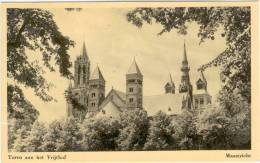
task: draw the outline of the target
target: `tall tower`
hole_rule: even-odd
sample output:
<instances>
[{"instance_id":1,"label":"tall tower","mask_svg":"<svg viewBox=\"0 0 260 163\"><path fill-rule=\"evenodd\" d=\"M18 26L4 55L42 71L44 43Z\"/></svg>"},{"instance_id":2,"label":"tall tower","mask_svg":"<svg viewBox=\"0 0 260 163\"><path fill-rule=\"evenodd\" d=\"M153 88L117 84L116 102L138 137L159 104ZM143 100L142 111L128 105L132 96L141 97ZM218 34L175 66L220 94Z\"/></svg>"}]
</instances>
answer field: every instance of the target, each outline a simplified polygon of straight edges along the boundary
<instances>
[{"instance_id":1,"label":"tall tower","mask_svg":"<svg viewBox=\"0 0 260 163\"><path fill-rule=\"evenodd\" d=\"M143 108L143 76L139 68L136 63L135 58L134 60L128 71L126 75L126 102L127 108Z\"/></svg>"},{"instance_id":2,"label":"tall tower","mask_svg":"<svg viewBox=\"0 0 260 163\"><path fill-rule=\"evenodd\" d=\"M168 93L173 94L175 93L175 86L171 76L171 74L169 74L169 78L168 78L167 82L164 87L165 89L165 93L168 94Z\"/></svg>"},{"instance_id":3,"label":"tall tower","mask_svg":"<svg viewBox=\"0 0 260 163\"><path fill-rule=\"evenodd\" d=\"M188 92L192 95L192 86L190 82L189 72L190 70L190 66L189 68L188 63L186 51L186 46L184 41L184 51L182 65L181 69L182 73L181 79L181 83L179 87L179 93Z\"/></svg>"},{"instance_id":4,"label":"tall tower","mask_svg":"<svg viewBox=\"0 0 260 163\"><path fill-rule=\"evenodd\" d=\"M80 56L78 56L75 62L74 67L74 84L76 88L79 87L86 87L88 83L90 74L90 62L87 54L85 42L83 44L82 50Z\"/></svg>"},{"instance_id":5,"label":"tall tower","mask_svg":"<svg viewBox=\"0 0 260 163\"><path fill-rule=\"evenodd\" d=\"M97 66L93 72L90 78L89 83L89 98L88 105L89 107L88 111L94 113L98 111L99 111L99 106L103 101L105 97L105 81L103 76L98 66Z\"/></svg>"},{"instance_id":6,"label":"tall tower","mask_svg":"<svg viewBox=\"0 0 260 163\"><path fill-rule=\"evenodd\" d=\"M71 116L81 118L79 119L84 119L85 115L87 111L88 103L87 104L88 98L88 84L90 73L89 74L90 66L90 62L87 54L86 47L85 43L83 43L82 49L79 56L77 57L75 62L74 63L74 86L70 85L68 90L73 98L79 105L72 105L72 101L68 101L67 108L67 116Z\"/></svg>"}]
</instances>

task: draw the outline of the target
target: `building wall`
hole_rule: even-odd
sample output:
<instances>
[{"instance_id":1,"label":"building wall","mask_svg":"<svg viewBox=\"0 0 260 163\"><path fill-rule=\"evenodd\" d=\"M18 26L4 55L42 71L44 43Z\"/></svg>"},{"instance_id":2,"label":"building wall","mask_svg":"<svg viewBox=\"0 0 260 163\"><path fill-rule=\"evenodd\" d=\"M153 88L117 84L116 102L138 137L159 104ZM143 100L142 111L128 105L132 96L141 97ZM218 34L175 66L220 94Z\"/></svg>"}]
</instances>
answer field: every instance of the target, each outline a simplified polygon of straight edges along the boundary
<instances>
[{"instance_id":1,"label":"building wall","mask_svg":"<svg viewBox=\"0 0 260 163\"><path fill-rule=\"evenodd\" d=\"M141 75L135 74L130 74L126 76L126 102L127 108L143 108L143 80Z\"/></svg>"}]
</instances>

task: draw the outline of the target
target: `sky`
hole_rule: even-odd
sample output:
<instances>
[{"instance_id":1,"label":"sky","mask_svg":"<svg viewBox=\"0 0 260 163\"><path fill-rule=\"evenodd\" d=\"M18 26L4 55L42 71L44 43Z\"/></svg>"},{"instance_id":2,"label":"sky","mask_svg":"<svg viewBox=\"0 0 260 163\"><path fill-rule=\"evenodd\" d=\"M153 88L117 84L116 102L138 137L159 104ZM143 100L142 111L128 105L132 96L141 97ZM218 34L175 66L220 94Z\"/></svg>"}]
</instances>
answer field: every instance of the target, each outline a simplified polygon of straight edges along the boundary
<instances>
[{"instance_id":1,"label":"sky","mask_svg":"<svg viewBox=\"0 0 260 163\"><path fill-rule=\"evenodd\" d=\"M207 63L213 59L226 48L224 39L218 34L214 40L208 40L199 45L200 40L197 35L199 27L194 23L188 24L188 34L184 36L177 34L176 30L173 30L160 36L158 34L162 28L159 24L145 25L141 28L138 28L127 21L126 17L126 13L132 9L125 8L87 8L79 12L68 12L63 9L47 9L54 14L54 18L62 34L75 41L76 46L69 50L69 54L73 63L82 50L82 44L85 40L88 55L91 63L91 73L97 65L98 65L106 81L106 94L113 88L118 90L125 91L125 75L134 58L136 61L144 77L143 86L144 95L150 95L163 94L166 81L170 72L177 89L179 87L181 76L180 68L184 50L183 45L185 39L188 61L189 61L191 82L195 87L195 83L199 76L197 69L202 65ZM64 92L70 82L66 79L59 76L59 71L50 73L48 72L44 75L46 79L56 86L49 92L58 102L43 102L37 97L33 95L33 91L29 89L24 90L25 94L40 113L39 121L47 122L64 117L66 114L66 104L64 96ZM205 71L204 74L208 82L208 92L215 98L220 88L219 68L210 68ZM70 71L74 72L73 65Z\"/></svg>"}]
</instances>

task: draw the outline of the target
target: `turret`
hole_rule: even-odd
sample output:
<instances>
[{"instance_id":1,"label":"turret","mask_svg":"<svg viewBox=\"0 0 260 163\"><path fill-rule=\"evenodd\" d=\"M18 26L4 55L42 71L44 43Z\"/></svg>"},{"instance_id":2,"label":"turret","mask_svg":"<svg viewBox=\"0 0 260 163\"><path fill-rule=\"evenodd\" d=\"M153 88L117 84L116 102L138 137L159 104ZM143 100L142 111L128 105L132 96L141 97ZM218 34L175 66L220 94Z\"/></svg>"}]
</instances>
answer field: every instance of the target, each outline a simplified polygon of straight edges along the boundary
<instances>
[{"instance_id":1,"label":"turret","mask_svg":"<svg viewBox=\"0 0 260 163\"><path fill-rule=\"evenodd\" d=\"M205 77L202 71L200 71L200 75L199 78L196 83L197 90L203 90L207 91L207 82Z\"/></svg>"},{"instance_id":2,"label":"turret","mask_svg":"<svg viewBox=\"0 0 260 163\"><path fill-rule=\"evenodd\" d=\"M166 95L167 94L169 93L174 94L175 92L175 86L171 76L171 74L169 74L168 79L164 87Z\"/></svg>"}]
</instances>

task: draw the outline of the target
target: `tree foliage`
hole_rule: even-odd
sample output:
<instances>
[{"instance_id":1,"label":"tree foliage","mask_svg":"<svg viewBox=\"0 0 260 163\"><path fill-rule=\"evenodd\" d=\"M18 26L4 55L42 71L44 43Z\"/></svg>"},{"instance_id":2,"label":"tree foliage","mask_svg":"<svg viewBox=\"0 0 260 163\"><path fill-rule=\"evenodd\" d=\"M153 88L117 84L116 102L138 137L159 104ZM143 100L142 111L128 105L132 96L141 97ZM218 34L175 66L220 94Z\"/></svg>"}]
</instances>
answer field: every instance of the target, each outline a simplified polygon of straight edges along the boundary
<instances>
[{"instance_id":1,"label":"tree foliage","mask_svg":"<svg viewBox=\"0 0 260 163\"><path fill-rule=\"evenodd\" d=\"M190 22L196 22L199 27L198 35L201 43L208 39L214 39L216 34L219 29L223 28L224 30L221 36L225 38L226 42L227 48L214 59L208 63L206 63L200 67L200 71L212 66L222 66L222 80L224 84L223 89L224 89L232 93L235 88L239 88L239 93L245 97L249 102L251 99L251 52L251 26L250 7L177 7L175 8L137 8L129 12L127 16L128 21L131 22L138 27L142 27L143 23L145 22L149 24L158 23L162 25L162 31L159 33L160 35L166 32L170 32L172 29L176 29L179 34L187 35L187 29Z\"/></svg>"},{"instance_id":2,"label":"tree foliage","mask_svg":"<svg viewBox=\"0 0 260 163\"><path fill-rule=\"evenodd\" d=\"M81 131L83 136L82 139L82 149L88 151L110 151L115 150L117 149L116 142L115 142L119 134L119 126L120 128L118 121L109 118L103 117L104 118L93 119L89 119L85 120L82 126Z\"/></svg>"},{"instance_id":3,"label":"tree foliage","mask_svg":"<svg viewBox=\"0 0 260 163\"><path fill-rule=\"evenodd\" d=\"M121 126L119 136L117 140L118 148L120 150L142 150L143 147L145 143L148 132L149 121L148 116L146 111L138 108L134 109L133 109L122 112L119 122Z\"/></svg>"},{"instance_id":4,"label":"tree foliage","mask_svg":"<svg viewBox=\"0 0 260 163\"><path fill-rule=\"evenodd\" d=\"M150 122L150 125L148 134L145 145L144 146L144 150L168 150L172 148L174 147L172 146L176 143L173 136L175 132L174 127L172 123L172 118L161 111L157 113Z\"/></svg>"},{"instance_id":5,"label":"tree foliage","mask_svg":"<svg viewBox=\"0 0 260 163\"><path fill-rule=\"evenodd\" d=\"M43 150L42 146L44 142L44 136L46 135L47 131L46 127L45 127L44 123L41 123L37 121L34 123L31 130L29 131L28 136L25 140L27 143L25 150L28 152L39 152L43 151Z\"/></svg>"},{"instance_id":6,"label":"tree foliage","mask_svg":"<svg viewBox=\"0 0 260 163\"><path fill-rule=\"evenodd\" d=\"M60 75L66 77L70 77L72 73L68 70L71 66L70 58L68 52L69 47L73 46L74 42L67 37L63 36L55 22L52 15L49 11L40 9L27 9L9 8L7 11L7 75L9 79L8 92L8 111L9 117L24 116L19 113L17 114L16 108L12 108L15 106L24 107L23 110L32 108L32 105L25 98L20 87L17 85L22 85L33 89L36 96L40 97L44 101L50 101L55 99L47 93L52 86L43 76L45 67L51 71L55 71L55 66L51 63L54 62L59 68ZM35 56L33 55L38 55L42 60L44 67L40 65L39 60L32 60Z\"/></svg>"},{"instance_id":7,"label":"tree foliage","mask_svg":"<svg viewBox=\"0 0 260 163\"><path fill-rule=\"evenodd\" d=\"M64 122L55 120L49 126L47 130L47 134L45 135L43 139L44 139L44 144L42 146L43 150L46 151L54 152L57 151L62 151L64 148L65 144L62 138L62 131L63 133L62 123Z\"/></svg>"}]
</instances>

